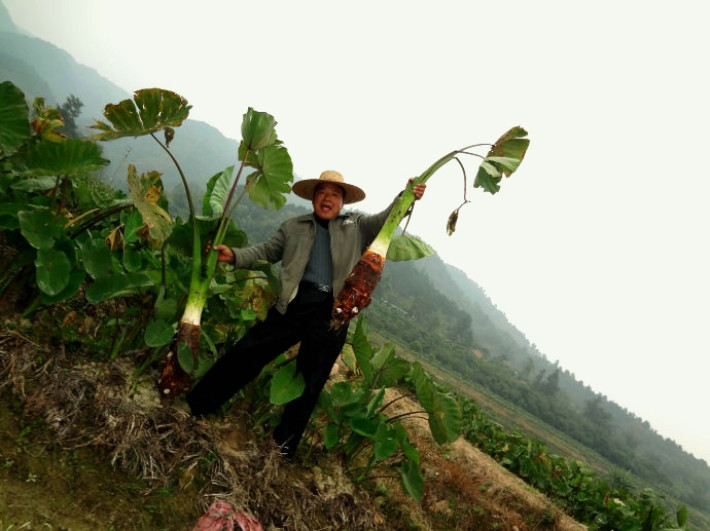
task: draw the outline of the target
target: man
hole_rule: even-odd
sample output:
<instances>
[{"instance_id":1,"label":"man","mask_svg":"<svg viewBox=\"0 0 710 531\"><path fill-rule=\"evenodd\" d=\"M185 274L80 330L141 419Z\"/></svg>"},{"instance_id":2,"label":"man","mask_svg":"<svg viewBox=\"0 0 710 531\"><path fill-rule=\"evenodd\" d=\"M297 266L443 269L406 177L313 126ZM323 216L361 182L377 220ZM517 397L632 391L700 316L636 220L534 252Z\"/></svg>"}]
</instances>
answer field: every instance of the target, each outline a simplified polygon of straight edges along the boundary
<instances>
[{"instance_id":1,"label":"man","mask_svg":"<svg viewBox=\"0 0 710 531\"><path fill-rule=\"evenodd\" d=\"M273 436L287 458L293 456L317 402L319 395L346 340L347 326L335 330L329 327L334 297L343 286L345 279L381 228L395 202L378 214L371 216L355 213L341 214L342 206L363 200L366 194L359 187L346 183L340 173L330 170L322 173L319 179L309 179L296 182L292 192L312 202L314 213L292 218L284 222L276 233L264 243L242 249L232 249L223 245L214 246L219 261L230 263L239 268L248 268L257 260L282 263L280 292L266 319L253 327L235 344L228 348L212 367L186 396L193 415L200 416L216 410L249 382L256 378L265 365L294 345L301 342L296 364L305 381L305 390L301 396L287 404ZM421 183L412 189L416 199L422 198L426 185Z\"/></svg>"}]
</instances>

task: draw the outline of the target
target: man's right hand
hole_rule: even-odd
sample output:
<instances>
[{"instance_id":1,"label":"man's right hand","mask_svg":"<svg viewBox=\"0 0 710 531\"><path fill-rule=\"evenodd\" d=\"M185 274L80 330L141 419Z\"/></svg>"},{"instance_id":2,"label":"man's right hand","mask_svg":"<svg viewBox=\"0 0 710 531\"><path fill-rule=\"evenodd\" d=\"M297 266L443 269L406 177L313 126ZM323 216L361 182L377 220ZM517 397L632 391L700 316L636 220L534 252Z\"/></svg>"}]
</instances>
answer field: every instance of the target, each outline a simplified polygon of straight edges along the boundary
<instances>
[{"instance_id":1,"label":"man's right hand","mask_svg":"<svg viewBox=\"0 0 710 531\"><path fill-rule=\"evenodd\" d=\"M220 262L233 263L235 258L235 254L231 248L225 245L220 244L213 247L213 251L217 252L218 256L217 260Z\"/></svg>"}]
</instances>

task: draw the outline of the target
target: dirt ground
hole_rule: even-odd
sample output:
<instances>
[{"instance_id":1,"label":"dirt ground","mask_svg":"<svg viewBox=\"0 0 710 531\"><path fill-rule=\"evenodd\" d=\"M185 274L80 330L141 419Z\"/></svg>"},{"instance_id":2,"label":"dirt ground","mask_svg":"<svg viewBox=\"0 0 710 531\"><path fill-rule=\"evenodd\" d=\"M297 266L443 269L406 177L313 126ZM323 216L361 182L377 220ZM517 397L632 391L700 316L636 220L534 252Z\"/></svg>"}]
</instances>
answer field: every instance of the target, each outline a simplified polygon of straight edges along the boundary
<instances>
[{"instance_id":1,"label":"dirt ground","mask_svg":"<svg viewBox=\"0 0 710 531\"><path fill-rule=\"evenodd\" d=\"M586 528L563 514L554 504L463 439L442 447L434 443L425 420L409 420L406 426L421 456L426 491L418 503L403 493L397 477L384 477L354 485L339 456L326 453L316 441L293 462L283 461L267 433L255 427L251 415L236 408L223 418L198 422L178 406L160 406L151 373L136 381L132 376L135 366L129 356L107 364L80 363L60 347L42 345L15 331L3 329L0 333L0 531L19 529L81 530L88 529L191 529L213 501L223 500L259 521L263 529L312 529L531 530L579 531ZM396 413L421 409L411 399L396 401Z\"/></svg>"}]
</instances>

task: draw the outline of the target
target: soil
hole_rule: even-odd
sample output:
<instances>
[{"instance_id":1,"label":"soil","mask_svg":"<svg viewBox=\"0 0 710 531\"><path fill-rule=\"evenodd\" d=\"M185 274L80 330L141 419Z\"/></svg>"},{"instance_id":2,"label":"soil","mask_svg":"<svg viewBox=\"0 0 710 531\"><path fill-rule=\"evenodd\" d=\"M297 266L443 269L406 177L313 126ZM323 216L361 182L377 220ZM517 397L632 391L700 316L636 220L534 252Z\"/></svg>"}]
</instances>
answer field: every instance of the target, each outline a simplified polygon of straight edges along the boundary
<instances>
[{"instance_id":1,"label":"soil","mask_svg":"<svg viewBox=\"0 0 710 531\"><path fill-rule=\"evenodd\" d=\"M292 463L284 460L271 440L268 427L255 420L258 414L236 404L223 416L199 421L190 416L179 402L161 406L156 384L158 372L134 376L144 353L127 353L118 360L98 363L85 353L68 353L65 345L45 345L13 323L0 329L0 531L23 529L80 530L184 530L191 530L215 500L223 500L245 515L251 515L266 530L386 529L391 530L548 530L575 531L587 529L564 514L558 507L463 439L441 447L433 441L426 420L412 419L406 426L420 454L426 490L418 503L404 493L397 477L380 477L354 484L342 456L326 453L314 432L301 447ZM409 398L396 401L397 413L422 409Z\"/></svg>"}]
</instances>

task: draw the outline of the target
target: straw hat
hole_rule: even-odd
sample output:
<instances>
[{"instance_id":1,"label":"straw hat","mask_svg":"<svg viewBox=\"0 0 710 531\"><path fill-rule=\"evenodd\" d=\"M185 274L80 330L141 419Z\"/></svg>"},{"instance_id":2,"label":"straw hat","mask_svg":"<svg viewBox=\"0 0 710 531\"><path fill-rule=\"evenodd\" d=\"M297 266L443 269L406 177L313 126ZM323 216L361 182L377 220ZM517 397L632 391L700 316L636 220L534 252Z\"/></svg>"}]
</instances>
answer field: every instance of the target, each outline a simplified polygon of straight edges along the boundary
<instances>
[{"instance_id":1,"label":"straw hat","mask_svg":"<svg viewBox=\"0 0 710 531\"><path fill-rule=\"evenodd\" d=\"M293 192L300 197L309 200L313 199L316 187L322 183L334 183L340 186L344 191L343 204L350 204L363 200L365 197L365 192L357 186L345 183L342 174L336 171L331 170L327 170L321 173L319 179L308 179L297 181L292 187Z\"/></svg>"}]
</instances>

